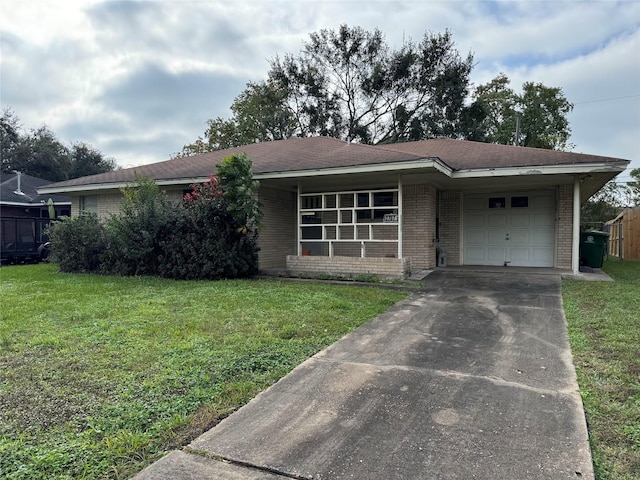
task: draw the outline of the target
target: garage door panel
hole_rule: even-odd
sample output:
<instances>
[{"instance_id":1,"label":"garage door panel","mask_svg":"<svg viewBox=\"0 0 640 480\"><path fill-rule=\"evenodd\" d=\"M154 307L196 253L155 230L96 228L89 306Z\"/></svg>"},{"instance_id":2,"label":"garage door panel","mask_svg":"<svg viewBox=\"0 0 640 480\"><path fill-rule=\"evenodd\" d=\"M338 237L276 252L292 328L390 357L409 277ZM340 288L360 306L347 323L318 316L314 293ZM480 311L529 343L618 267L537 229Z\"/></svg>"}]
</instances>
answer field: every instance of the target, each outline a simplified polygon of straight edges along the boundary
<instances>
[{"instance_id":1,"label":"garage door panel","mask_svg":"<svg viewBox=\"0 0 640 480\"><path fill-rule=\"evenodd\" d=\"M548 229L537 229L533 231L533 245L552 245L554 241L554 230Z\"/></svg>"},{"instance_id":2,"label":"garage door panel","mask_svg":"<svg viewBox=\"0 0 640 480\"><path fill-rule=\"evenodd\" d=\"M531 227L531 216L529 212L519 212L517 213L512 213L510 217L510 223L511 227Z\"/></svg>"},{"instance_id":3,"label":"garage door panel","mask_svg":"<svg viewBox=\"0 0 640 480\"><path fill-rule=\"evenodd\" d=\"M554 215L547 212L534 213L534 227L549 227L554 226L555 222Z\"/></svg>"},{"instance_id":4,"label":"garage door panel","mask_svg":"<svg viewBox=\"0 0 640 480\"><path fill-rule=\"evenodd\" d=\"M486 265L503 265L505 261L515 266L530 266L551 267L554 263L556 219L556 198L554 192L524 192L511 194L494 193L469 195L465 197L463 218L464 234L463 254L465 264ZM495 201L498 197L501 201L499 209Z\"/></svg>"},{"instance_id":5,"label":"garage door panel","mask_svg":"<svg viewBox=\"0 0 640 480\"><path fill-rule=\"evenodd\" d=\"M507 225L507 217L506 213L496 214L490 213L487 218L487 227L503 227Z\"/></svg>"},{"instance_id":6,"label":"garage door panel","mask_svg":"<svg viewBox=\"0 0 640 480\"><path fill-rule=\"evenodd\" d=\"M552 266L554 261L553 251L549 249L545 248L533 248L533 259L534 265L547 266Z\"/></svg>"},{"instance_id":7,"label":"garage door panel","mask_svg":"<svg viewBox=\"0 0 640 480\"><path fill-rule=\"evenodd\" d=\"M481 227L483 228L487 226L487 216L484 212L480 214L468 214L466 218L466 226L469 228Z\"/></svg>"},{"instance_id":8,"label":"garage door panel","mask_svg":"<svg viewBox=\"0 0 640 480\"><path fill-rule=\"evenodd\" d=\"M475 265L482 265L486 263L485 252L485 247L467 247L465 250L465 257L468 264Z\"/></svg>"},{"instance_id":9,"label":"garage door panel","mask_svg":"<svg viewBox=\"0 0 640 480\"><path fill-rule=\"evenodd\" d=\"M513 246L524 245L528 246L531 242L531 230L513 230L512 228L510 235L510 239L509 243Z\"/></svg>"},{"instance_id":10,"label":"garage door panel","mask_svg":"<svg viewBox=\"0 0 640 480\"><path fill-rule=\"evenodd\" d=\"M491 247L491 246L487 248L487 254L489 265L501 265L505 263L506 257L506 249L503 247Z\"/></svg>"},{"instance_id":11,"label":"garage door panel","mask_svg":"<svg viewBox=\"0 0 640 480\"><path fill-rule=\"evenodd\" d=\"M486 231L484 230L473 229L465 232L465 241L467 245L484 245L486 242Z\"/></svg>"},{"instance_id":12,"label":"garage door panel","mask_svg":"<svg viewBox=\"0 0 640 480\"><path fill-rule=\"evenodd\" d=\"M531 261L531 249L528 247L511 247L510 252L511 256L510 263L513 266L526 266L530 265Z\"/></svg>"},{"instance_id":13,"label":"garage door panel","mask_svg":"<svg viewBox=\"0 0 640 480\"><path fill-rule=\"evenodd\" d=\"M504 246L505 238L506 236L504 230L500 229L500 230L492 229L487 231L487 245L499 245Z\"/></svg>"}]
</instances>

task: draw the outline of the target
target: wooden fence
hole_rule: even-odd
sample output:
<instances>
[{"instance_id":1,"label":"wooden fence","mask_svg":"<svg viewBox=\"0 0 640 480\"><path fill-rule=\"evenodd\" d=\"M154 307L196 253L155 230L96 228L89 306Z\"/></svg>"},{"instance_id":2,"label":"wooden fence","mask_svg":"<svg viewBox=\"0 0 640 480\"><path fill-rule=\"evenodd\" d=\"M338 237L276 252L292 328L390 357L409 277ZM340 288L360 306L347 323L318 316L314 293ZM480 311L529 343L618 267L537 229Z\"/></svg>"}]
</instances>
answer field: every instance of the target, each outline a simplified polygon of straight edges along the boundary
<instances>
[{"instance_id":1,"label":"wooden fence","mask_svg":"<svg viewBox=\"0 0 640 480\"><path fill-rule=\"evenodd\" d=\"M619 216L605 224L605 228L610 234L608 245L608 254L622 259L640 261L640 207L626 208Z\"/></svg>"}]
</instances>

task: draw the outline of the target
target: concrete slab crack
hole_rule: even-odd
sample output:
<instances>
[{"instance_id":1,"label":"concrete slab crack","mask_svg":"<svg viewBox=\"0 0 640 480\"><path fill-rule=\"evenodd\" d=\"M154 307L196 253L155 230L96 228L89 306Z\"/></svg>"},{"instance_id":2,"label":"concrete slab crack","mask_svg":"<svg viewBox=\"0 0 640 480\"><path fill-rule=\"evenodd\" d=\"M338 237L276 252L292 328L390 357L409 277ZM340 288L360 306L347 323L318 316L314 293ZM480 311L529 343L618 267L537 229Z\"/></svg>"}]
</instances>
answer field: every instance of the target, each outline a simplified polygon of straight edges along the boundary
<instances>
[{"instance_id":1,"label":"concrete slab crack","mask_svg":"<svg viewBox=\"0 0 640 480\"><path fill-rule=\"evenodd\" d=\"M435 369L423 367L400 365L383 365L361 362L339 360L323 357L324 358L312 357L315 360L322 362L349 365L357 365L377 370L386 371L397 369L408 371L410 370L417 371L423 371L434 375L460 379L466 378L473 379L478 379L488 381L496 385L527 390L533 392L549 396L561 394L562 395L577 395L577 388L555 390L536 387L517 382L509 381L495 376L477 375L464 373L456 371Z\"/></svg>"},{"instance_id":2,"label":"concrete slab crack","mask_svg":"<svg viewBox=\"0 0 640 480\"><path fill-rule=\"evenodd\" d=\"M236 466L266 473L279 476L283 478L295 480L314 480L313 477L303 476L280 471L279 470L242 461L213 454L209 452L192 448L187 446L182 449L183 452L204 457L216 461L227 463Z\"/></svg>"}]
</instances>

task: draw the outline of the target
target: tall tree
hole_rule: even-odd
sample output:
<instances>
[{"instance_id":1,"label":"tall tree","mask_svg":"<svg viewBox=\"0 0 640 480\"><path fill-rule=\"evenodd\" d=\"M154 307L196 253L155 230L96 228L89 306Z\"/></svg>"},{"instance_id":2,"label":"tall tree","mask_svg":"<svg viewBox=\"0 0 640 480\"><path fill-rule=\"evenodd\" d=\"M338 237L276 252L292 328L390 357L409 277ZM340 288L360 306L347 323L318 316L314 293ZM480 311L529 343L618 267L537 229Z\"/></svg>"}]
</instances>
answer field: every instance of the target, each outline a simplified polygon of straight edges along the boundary
<instances>
[{"instance_id":1,"label":"tall tree","mask_svg":"<svg viewBox=\"0 0 640 480\"><path fill-rule=\"evenodd\" d=\"M70 179L112 171L118 168L114 158L105 158L99 150L88 144L80 142L72 144L70 151L71 165L69 176Z\"/></svg>"},{"instance_id":2,"label":"tall tree","mask_svg":"<svg viewBox=\"0 0 640 480\"><path fill-rule=\"evenodd\" d=\"M220 117L206 121L208 126L203 137L199 137L194 143L185 145L180 153L174 156L181 157L257 142L280 140L288 138L295 134L295 124L293 118L293 114L286 104L286 92L270 81L256 83L248 83L245 90L236 97L231 107L233 115L228 121Z\"/></svg>"},{"instance_id":3,"label":"tall tree","mask_svg":"<svg viewBox=\"0 0 640 480\"><path fill-rule=\"evenodd\" d=\"M59 141L53 132L47 126L42 126L37 129L33 130L23 139L26 147L22 154L16 157L15 161L14 169L35 177L41 178L52 181L62 181L68 179L71 169L71 159L69 149Z\"/></svg>"},{"instance_id":4,"label":"tall tree","mask_svg":"<svg viewBox=\"0 0 640 480\"><path fill-rule=\"evenodd\" d=\"M343 25L337 30L324 29L310 35L310 39L299 54L288 54L272 59L267 81L247 84L247 88L236 98L231 108L233 116L227 120L220 118L209 120L206 132L193 143L185 146L177 157L249 143L299 136L323 135L370 144L389 143L442 136L475 138L484 111L476 104L464 106L469 90L469 77L473 64L473 57L470 53L463 59L455 48L451 33L437 34L426 33L419 44L409 40L396 50L389 48L380 30L368 31L361 28Z\"/></svg>"},{"instance_id":5,"label":"tall tree","mask_svg":"<svg viewBox=\"0 0 640 480\"><path fill-rule=\"evenodd\" d=\"M0 155L1 169L2 173L11 173L14 169L17 159L26 147L23 142L23 138L21 134L21 126L18 118L13 111L9 109L5 109L0 120Z\"/></svg>"},{"instance_id":6,"label":"tall tree","mask_svg":"<svg viewBox=\"0 0 640 480\"><path fill-rule=\"evenodd\" d=\"M569 146L568 142L571 131L567 117L574 105L566 99L560 87L548 87L541 83L525 82L522 88L522 93L518 94L509 86L510 80L503 72L497 76L487 84L478 86L474 92L473 99L487 112L483 122L485 140L492 143L509 144L539 148L566 150Z\"/></svg>"},{"instance_id":7,"label":"tall tree","mask_svg":"<svg viewBox=\"0 0 640 480\"><path fill-rule=\"evenodd\" d=\"M17 116L7 108L0 119L0 145L1 165L3 173L11 173L17 171L36 177L52 181L62 181L72 178L110 171L116 168L115 159L105 158L96 148L84 143L73 144L69 147L60 142L54 133L46 125L24 133Z\"/></svg>"},{"instance_id":8,"label":"tall tree","mask_svg":"<svg viewBox=\"0 0 640 480\"><path fill-rule=\"evenodd\" d=\"M473 64L472 53L463 59L455 48L451 33L438 34L426 33L419 44L410 40L397 50L391 50L378 28L371 32L361 28L342 25L337 31L324 29L310 35L310 39L298 55L288 54L282 59L276 57L272 62L268 78L288 93L287 104L294 115L298 136L325 135L371 144L386 143L438 136L457 136L469 84L469 77Z\"/></svg>"},{"instance_id":9,"label":"tall tree","mask_svg":"<svg viewBox=\"0 0 640 480\"><path fill-rule=\"evenodd\" d=\"M632 181L628 182L628 186L630 191L630 195L632 199L632 204L640 207L640 168L636 168L631 170L630 174L633 179Z\"/></svg>"},{"instance_id":10,"label":"tall tree","mask_svg":"<svg viewBox=\"0 0 640 480\"><path fill-rule=\"evenodd\" d=\"M626 185L617 183L615 179L610 181L584 204L581 209L581 223L585 226L590 227L599 228L606 222L614 218L626 207L630 205L631 189Z\"/></svg>"}]
</instances>

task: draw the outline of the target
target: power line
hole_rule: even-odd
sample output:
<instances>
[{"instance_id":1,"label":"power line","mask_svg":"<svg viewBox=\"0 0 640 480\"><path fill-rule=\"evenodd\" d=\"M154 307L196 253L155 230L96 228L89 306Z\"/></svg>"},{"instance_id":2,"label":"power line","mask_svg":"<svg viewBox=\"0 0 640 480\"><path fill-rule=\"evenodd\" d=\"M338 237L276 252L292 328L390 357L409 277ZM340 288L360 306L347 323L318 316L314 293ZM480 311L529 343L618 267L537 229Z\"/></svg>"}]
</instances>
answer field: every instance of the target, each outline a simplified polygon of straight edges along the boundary
<instances>
[{"instance_id":1,"label":"power line","mask_svg":"<svg viewBox=\"0 0 640 480\"><path fill-rule=\"evenodd\" d=\"M637 95L632 95L619 97L615 97L602 99L594 100L579 102L575 102L574 105L578 105L585 104L601 102L617 100L624 99L635 98L640 97L640 94L635 94Z\"/></svg>"}]
</instances>

